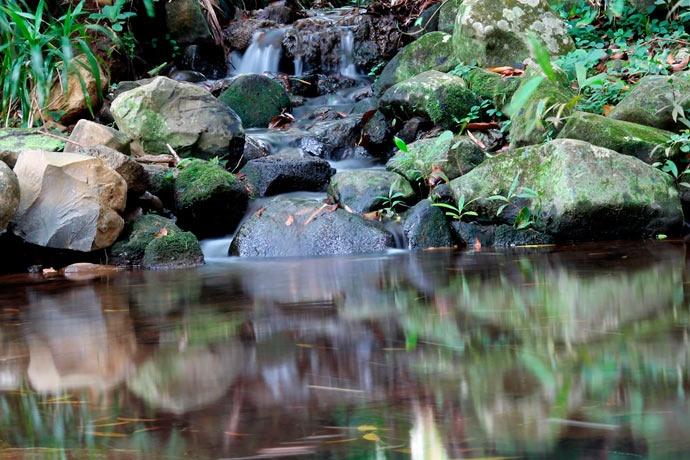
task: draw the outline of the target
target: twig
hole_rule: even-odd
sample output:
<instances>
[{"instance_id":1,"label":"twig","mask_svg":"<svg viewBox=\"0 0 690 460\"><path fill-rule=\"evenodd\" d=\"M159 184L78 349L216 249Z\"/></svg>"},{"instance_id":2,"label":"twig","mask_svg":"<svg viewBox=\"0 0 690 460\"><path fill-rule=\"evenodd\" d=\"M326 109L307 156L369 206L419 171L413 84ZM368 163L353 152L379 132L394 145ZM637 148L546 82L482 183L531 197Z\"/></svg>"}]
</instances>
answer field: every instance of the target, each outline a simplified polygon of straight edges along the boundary
<instances>
[{"instance_id":1,"label":"twig","mask_svg":"<svg viewBox=\"0 0 690 460\"><path fill-rule=\"evenodd\" d=\"M170 152L173 157L174 161L174 164L172 165L177 166L181 161L181 159L174 149L172 147L170 144L166 143L166 146Z\"/></svg>"}]
</instances>

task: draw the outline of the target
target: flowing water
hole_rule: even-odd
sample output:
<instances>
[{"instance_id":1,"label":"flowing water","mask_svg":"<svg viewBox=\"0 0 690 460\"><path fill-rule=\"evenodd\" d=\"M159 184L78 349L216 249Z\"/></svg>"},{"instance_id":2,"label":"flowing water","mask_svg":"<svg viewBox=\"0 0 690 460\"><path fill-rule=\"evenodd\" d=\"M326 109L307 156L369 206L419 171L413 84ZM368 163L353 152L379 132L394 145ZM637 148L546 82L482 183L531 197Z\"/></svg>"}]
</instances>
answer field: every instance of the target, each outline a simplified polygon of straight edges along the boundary
<instances>
[{"instance_id":1,"label":"flowing water","mask_svg":"<svg viewBox=\"0 0 690 460\"><path fill-rule=\"evenodd\" d=\"M167 272L124 272L102 277L72 279L19 276L0 278L0 458L246 459L265 458L356 459L564 458L571 459L683 458L690 456L690 391L688 261L684 245L664 242L455 253L443 251L316 259L250 260L220 258L198 270Z\"/></svg>"}]
</instances>

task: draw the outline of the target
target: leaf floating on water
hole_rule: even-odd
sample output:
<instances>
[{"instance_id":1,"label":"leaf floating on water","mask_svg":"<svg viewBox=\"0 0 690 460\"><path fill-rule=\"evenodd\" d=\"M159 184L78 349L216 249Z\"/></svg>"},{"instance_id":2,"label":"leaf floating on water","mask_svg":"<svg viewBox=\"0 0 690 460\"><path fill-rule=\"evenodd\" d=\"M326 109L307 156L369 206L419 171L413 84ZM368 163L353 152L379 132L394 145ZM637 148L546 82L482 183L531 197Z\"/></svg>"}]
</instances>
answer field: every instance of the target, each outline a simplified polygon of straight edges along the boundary
<instances>
[{"instance_id":1,"label":"leaf floating on water","mask_svg":"<svg viewBox=\"0 0 690 460\"><path fill-rule=\"evenodd\" d=\"M373 433L368 433L363 436L363 439L373 442L379 442L380 440L379 436L377 434Z\"/></svg>"},{"instance_id":2,"label":"leaf floating on water","mask_svg":"<svg viewBox=\"0 0 690 460\"><path fill-rule=\"evenodd\" d=\"M361 425L357 427L357 430L361 432L373 431L377 431L378 428L376 426L372 425Z\"/></svg>"}]
</instances>

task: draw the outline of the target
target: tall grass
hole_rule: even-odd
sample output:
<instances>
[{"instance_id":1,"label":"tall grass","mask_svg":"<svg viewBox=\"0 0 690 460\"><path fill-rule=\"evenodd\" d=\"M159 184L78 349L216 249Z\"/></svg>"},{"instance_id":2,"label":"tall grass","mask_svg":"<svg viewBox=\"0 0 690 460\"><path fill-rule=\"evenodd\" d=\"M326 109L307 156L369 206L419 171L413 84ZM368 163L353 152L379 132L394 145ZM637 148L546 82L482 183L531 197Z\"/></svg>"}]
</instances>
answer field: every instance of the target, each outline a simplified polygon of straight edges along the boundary
<instances>
[{"instance_id":1,"label":"tall grass","mask_svg":"<svg viewBox=\"0 0 690 460\"><path fill-rule=\"evenodd\" d=\"M45 0L39 0L35 9L28 6L24 0L1 0L0 8L0 124L7 126L20 124L28 127L36 125L48 100L52 88L59 83L66 92L69 78L78 78L88 105L91 103L83 76L73 67L80 66L93 75L100 91L102 78L98 59L89 44L98 35L109 31L98 24L86 24L83 0L74 6L70 5L62 16L56 17L47 12Z\"/></svg>"}]
</instances>

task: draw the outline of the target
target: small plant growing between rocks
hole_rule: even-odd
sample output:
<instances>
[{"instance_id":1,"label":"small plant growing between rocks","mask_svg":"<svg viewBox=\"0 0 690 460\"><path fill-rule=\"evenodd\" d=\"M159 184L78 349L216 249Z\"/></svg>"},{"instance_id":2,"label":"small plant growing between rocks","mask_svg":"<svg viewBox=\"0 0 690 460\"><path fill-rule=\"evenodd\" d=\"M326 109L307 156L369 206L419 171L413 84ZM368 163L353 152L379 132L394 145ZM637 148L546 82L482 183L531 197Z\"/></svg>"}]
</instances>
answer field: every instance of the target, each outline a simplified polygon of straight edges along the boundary
<instances>
[{"instance_id":1,"label":"small plant growing between rocks","mask_svg":"<svg viewBox=\"0 0 690 460\"><path fill-rule=\"evenodd\" d=\"M381 207L381 214L386 217L393 218L397 215L400 210L409 207L406 203L404 194L395 190L392 184L387 195L377 196L376 199Z\"/></svg>"},{"instance_id":2,"label":"small plant growing between rocks","mask_svg":"<svg viewBox=\"0 0 690 460\"><path fill-rule=\"evenodd\" d=\"M457 206L445 203L432 203L433 206L441 208L445 210L445 215L455 220L461 221L467 217L478 217L478 213L474 211L466 209L469 205L477 200L477 198L472 199L467 202L464 195L459 198Z\"/></svg>"}]
</instances>

